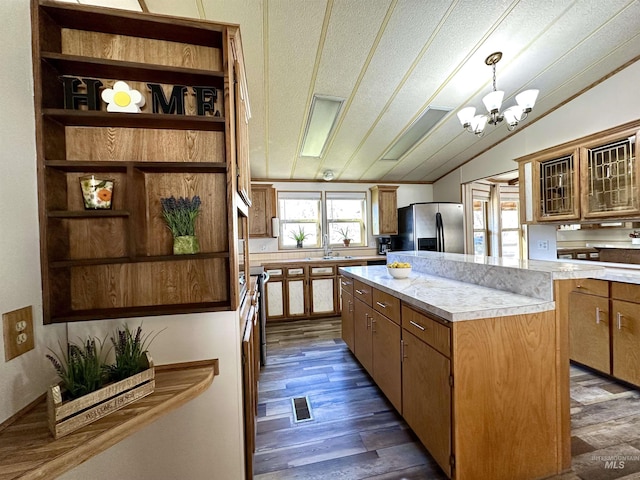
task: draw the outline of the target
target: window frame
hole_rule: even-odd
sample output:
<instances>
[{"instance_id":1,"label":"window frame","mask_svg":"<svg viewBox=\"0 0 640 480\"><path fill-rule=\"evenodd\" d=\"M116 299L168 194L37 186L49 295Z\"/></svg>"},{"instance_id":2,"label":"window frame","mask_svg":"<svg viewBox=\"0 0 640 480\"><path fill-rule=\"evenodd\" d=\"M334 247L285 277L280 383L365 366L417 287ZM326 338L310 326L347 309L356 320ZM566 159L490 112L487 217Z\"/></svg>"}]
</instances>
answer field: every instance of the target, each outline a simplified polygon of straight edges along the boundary
<instances>
[{"instance_id":1,"label":"window frame","mask_svg":"<svg viewBox=\"0 0 640 480\"><path fill-rule=\"evenodd\" d=\"M368 209L369 197L366 191L319 191L285 190L277 192L277 214L279 219L278 250L310 250L323 248L323 242L324 234L328 235L330 249L342 247L347 248L342 241L332 243L329 226L333 224L346 223L352 224L355 222L360 223L360 229L362 242L356 243L352 241L349 246L363 248L368 246L368 225L369 220ZM319 199L319 219L315 221L304 219L290 219L284 218L281 206L281 200L312 199ZM328 201L341 199L348 200L362 200L362 219L328 219ZM301 249L294 245L288 245L284 243L289 237L285 227L292 223L312 223L316 225L316 241L312 243L304 242Z\"/></svg>"}]
</instances>

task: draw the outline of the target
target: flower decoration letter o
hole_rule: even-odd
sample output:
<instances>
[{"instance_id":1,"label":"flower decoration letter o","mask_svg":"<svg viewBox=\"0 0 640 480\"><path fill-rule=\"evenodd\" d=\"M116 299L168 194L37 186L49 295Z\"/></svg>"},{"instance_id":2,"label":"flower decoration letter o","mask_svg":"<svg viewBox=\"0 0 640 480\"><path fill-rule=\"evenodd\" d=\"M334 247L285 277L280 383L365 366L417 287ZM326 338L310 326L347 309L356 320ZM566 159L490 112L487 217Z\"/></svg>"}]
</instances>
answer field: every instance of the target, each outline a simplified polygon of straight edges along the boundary
<instances>
[{"instance_id":1,"label":"flower decoration letter o","mask_svg":"<svg viewBox=\"0 0 640 480\"><path fill-rule=\"evenodd\" d=\"M101 97L107 104L107 112L118 112L139 113L141 108L145 103L145 98L140 92L134 89L131 89L127 83L123 81L118 81L114 83L113 88L103 90Z\"/></svg>"}]
</instances>

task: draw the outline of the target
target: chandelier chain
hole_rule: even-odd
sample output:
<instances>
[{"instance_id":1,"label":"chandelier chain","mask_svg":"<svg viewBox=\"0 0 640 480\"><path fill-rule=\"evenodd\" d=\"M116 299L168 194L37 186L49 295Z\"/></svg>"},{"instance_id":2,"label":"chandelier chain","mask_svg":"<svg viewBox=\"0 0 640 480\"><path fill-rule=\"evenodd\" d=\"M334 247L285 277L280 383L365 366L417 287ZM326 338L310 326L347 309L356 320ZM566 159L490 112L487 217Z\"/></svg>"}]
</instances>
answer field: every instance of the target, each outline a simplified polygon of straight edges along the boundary
<instances>
[{"instance_id":1,"label":"chandelier chain","mask_svg":"<svg viewBox=\"0 0 640 480\"><path fill-rule=\"evenodd\" d=\"M493 70L493 91L497 91L496 84L496 63L495 63L492 64Z\"/></svg>"}]
</instances>

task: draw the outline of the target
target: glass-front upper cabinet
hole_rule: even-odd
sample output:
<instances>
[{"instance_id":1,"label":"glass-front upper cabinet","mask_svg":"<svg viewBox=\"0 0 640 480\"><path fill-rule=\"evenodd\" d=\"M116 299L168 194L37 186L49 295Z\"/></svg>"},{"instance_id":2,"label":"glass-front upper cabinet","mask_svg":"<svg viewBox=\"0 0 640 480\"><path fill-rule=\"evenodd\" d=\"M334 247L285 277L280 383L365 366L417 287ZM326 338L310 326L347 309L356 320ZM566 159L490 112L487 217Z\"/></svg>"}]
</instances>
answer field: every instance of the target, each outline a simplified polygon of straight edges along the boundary
<instances>
[{"instance_id":1,"label":"glass-front upper cabinet","mask_svg":"<svg viewBox=\"0 0 640 480\"><path fill-rule=\"evenodd\" d=\"M599 218L629 216L637 216L640 212L640 177L637 172L636 154L639 132L633 132L629 135L620 136L595 145L588 145L581 149L581 167L582 173L581 198L582 218Z\"/></svg>"},{"instance_id":2,"label":"glass-front upper cabinet","mask_svg":"<svg viewBox=\"0 0 640 480\"><path fill-rule=\"evenodd\" d=\"M574 149L563 154L552 158L536 161L539 185L539 198L537 204L536 220L542 222L548 221L553 222L564 220L578 219L580 214L578 192L579 185L578 178L578 150Z\"/></svg>"}]
</instances>

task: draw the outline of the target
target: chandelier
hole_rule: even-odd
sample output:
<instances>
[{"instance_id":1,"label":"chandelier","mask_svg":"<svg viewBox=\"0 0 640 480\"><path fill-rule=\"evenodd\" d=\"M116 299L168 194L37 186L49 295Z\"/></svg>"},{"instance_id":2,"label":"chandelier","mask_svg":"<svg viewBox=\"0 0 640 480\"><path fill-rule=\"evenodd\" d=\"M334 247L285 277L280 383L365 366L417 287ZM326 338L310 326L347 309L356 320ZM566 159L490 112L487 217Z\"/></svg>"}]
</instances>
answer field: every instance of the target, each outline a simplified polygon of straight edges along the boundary
<instances>
[{"instance_id":1,"label":"chandelier","mask_svg":"<svg viewBox=\"0 0 640 480\"><path fill-rule=\"evenodd\" d=\"M462 125L466 130L481 137L487 124L497 125L504 120L509 131L514 130L520 121L524 120L532 109L538 96L539 91L535 89L527 90L520 93L515 97L517 104L508 108L500 113L504 92L496 89L496 65L502 57L502 52L494 52L486 58L485 63L493 68L493 91L483 97L483 102L488 112L486 115L475 115L476 110L475 107L466 107L460 110L457 115Z\"/></svg>"}]
</instances>

